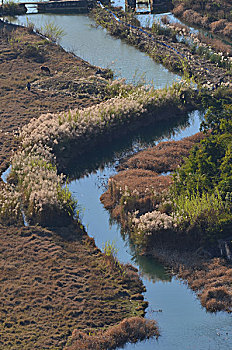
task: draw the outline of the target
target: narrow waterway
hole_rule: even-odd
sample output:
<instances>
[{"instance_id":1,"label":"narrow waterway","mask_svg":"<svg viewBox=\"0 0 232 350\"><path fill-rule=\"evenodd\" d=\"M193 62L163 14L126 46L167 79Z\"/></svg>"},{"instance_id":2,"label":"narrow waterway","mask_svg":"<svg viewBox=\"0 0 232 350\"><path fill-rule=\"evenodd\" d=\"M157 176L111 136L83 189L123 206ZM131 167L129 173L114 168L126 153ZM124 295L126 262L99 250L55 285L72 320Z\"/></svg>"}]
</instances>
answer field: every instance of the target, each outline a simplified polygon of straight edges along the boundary
<instances>
[{"instance_id":1,"label":"narrow waterway","mask_svg":"<svg viewBox=\"0 0 232 350\"><path fill-rule=\"evenodd\" d=\"M96 26L95 22L87 16L81 15L70 15L34 14L33 15L19 16L18 23L25 25L31 20L37 28L41 28L48 23L54 23L64 30L64 35L60 41L61 46L66 50L71 52L92 64L104 68L109 68L113 70L116 78L125 78L127 82L135 83L140 82L151 83L157 88L161 88L171 84L172 82L180 79L180 77L170 72L161 65L156 63L147 55L128 45L119 39L112 38L105 29Z\"/></svg>"},{"instance_id":2,"label":"narrow waterway","mask_svg":"<svg viewBox=\"0 0 232 350\"><path fill-rule=\"evenodd\" d=\"M102 248L106 241L114 241L118 251L118 259L123 262L130 262L139 268L139 272L147 289L144 298L150 303L147 312L147 317L157 319L162 334L158 341L153 340L132 345L126 345L125 350L139 349L148 350L154 349L163 350L225 350L232 349L232 341L231 316L222 312L215 314L207 313L201 306L196 296L186 285L170 275L163 266L158 263L154 259L137 256L133 249L133 245L121 233L120 227L116 224L111 222L109 214L101 204L99 198L104 191L108 178L116 172L115 168L121 158L129 154L165 139L179 139L193 134L198 131L201 118L198 112L194 112L189 117L188 122L181 122L179 126L175 124L164 125L160 123L146 131L141 131L135 136L118 144L114 144L106 150L99 150L99 154L89 156L89 160L85 159L84 163L73 164L73 168L70 174L70 178L78 177L69 184L71 191L78 200L81 211L82 220L90 236L94 237L97 245ZM124 43L120 40L110 37L104 29L96 28L93 21L86 16L78 15L33 15L29 16L20 16L19 21L26 24L26 18L33 21L37 27L43 26L47 21L52 21L60 26L66 32L60 43L64 48L73 52L87 61L95 65L113 69L118 77L123 77L129 82L138 82L141 76L148 82L153 83L155 87L163 87L180 78L151 60L147 55Z\"/></svg>"},{"instance_id":3,"label":"narrow waterway","mask_svg":"<svg viewBox=\"0 0 232 350\"><path fill-rule=\"evenodd\" d=\"M203 350L207 349L216 350L224 350L232 348L232 343L231 316L224 313L212 314L206 312L201 306L199 301L196 296L186 285L170 275L163 266L153 259L136 255L133 246L125 236L121 234L121 230L119 225L111 222L109 214L104 208L100 201L100 196L105 190L105 186L109 177L116 173L115 166L117 165L120 158L142 147L145 147L144 135L134 139L122 150L112 151L112 160L103 161L98 168L70 183L69 188L78 201L81 211L82 222L87 229L89 235L94 237L98 247L102 248L106 241L114 242L115 246L118 250L118 257L121 262L127 263L131 263L137 267L147 291L144 298L149 302L149 306L146 317L157 319L161 332L161 336L158 341L153 340L140 343L134 345L128 344L124 349L129 350L135 349L144 350L158 349L161 350ZM174 136L163 127L163 131L164 139L160 137L160 128L153 127L153 141L149 135L149 144L168 139L173 139L177 140L194 133L199 130L200 118L198 112L194 112L190 117L191 124L183 129L183 124L180 129L174 128ZM77 167L81 167L80 163Z\"/></svg>"}]
</instances>

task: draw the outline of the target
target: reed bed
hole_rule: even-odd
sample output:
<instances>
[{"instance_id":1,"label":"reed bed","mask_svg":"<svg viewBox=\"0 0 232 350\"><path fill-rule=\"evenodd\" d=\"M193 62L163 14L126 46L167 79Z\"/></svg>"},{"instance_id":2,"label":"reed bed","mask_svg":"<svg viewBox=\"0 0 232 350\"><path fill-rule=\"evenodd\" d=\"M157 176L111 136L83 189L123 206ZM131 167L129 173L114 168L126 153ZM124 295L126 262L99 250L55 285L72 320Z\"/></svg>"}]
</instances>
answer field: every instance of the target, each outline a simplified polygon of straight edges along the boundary
<instances>
[{"instance_id":1,"label":"reed bed","mask_svg":"<svg viewBox=\"0 0 232 350\"><path fill-rule=\"evenodd\" d=\"M158 119L159 113L170 108L182 111L186 109L189 101L193 102L193 97L195 92L184 80L181 84L175 83L172 87L158 90L151 87L144 86L132 88L128 91L122 87L120 95L98 105L83 109L77 109L71 110L67 113L50 114L50 113L42 115L23 128L20 134L20 138L23 148L39 143L51 147L56 152L63 151L64 146L73 141L78 142L82 153L84 147L95 139L109 133L114 134L114 128L116 131L125 126L130 125L134 122L141 122L141 119L151 115L153 119ZM167 119L172 117L169 112ZM183 102L183 96L186 98Z\"/></svg>"},{"instance_id":2,"label":"reed bed","mask_svg":"<svg viewBox=\"0 0 232 350\"><path fill-rule=\"evenodd\" d=\"M105 207L111 210L112 215L115 219L119 219L125 227L129 227L131 233L138 244L144 246L154 237L161 234L161 231L177 230L179 224L181 220L181 215L177 216L175 213L171 214L173 207L169 197L168 191L172 182L172 176L164 174L173 171L183 163L184 159L188 156L190 151L193 146L201 141L205 136L202 132L197 134L183 139L179 141L174 141L160 142L157 146L149 148L131 157L119 165L119 173L109 180L107 192L102 195L101 199Z\"/></svg>"},{"instance_id":3,"label":"reed bed","mask_svg":"<svg viewBox=\"0 0 232 350\"><path fill-rule=\"evenodd\" d=\"M76 152L80 154L85 152L86 148L95 145L98 141L120 136L120 130L128 130L141 124L147 119L157 120L160 113L165 118L173 117L167 113L170 107L183 112L187 107L187 103L195 93L189 85L184 82L174 85L168 89L154 90L154 88L141 86L128 86L122 82L114 82L108 88L111 93L118 96L94 106L83 109L76 109L56 114L49 113L41 115L38 119L34 118L29 124L23 127L18 136L21 146L19 150L12 158L12 169L9 178L10 183L14 184L14 188L21 198L21 207L24 212L29 223L38 223L46 226L64 224L69 220L76 217L76 204L65 184L65 176L58 173L56 156L61 159L70 147L75 145ZM18 206L6 194L2 199L2 208L8 207L16 213L15 219L17 219L18 211ZM6 223L5 214L3 208L0 222ZM183 104L183 93L186 98L186 104ZM6 202L11 203L10 207Z\"/></svg>"}]
</instances>

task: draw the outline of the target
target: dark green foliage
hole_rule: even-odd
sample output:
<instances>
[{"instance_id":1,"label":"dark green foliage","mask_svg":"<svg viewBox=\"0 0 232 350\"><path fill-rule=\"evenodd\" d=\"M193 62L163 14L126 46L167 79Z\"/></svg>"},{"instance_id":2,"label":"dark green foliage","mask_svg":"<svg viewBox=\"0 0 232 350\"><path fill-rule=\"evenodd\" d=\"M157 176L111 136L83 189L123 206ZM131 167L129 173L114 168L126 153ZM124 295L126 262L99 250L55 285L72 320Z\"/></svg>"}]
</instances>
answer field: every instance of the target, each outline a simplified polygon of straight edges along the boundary
<instances>
[{"instance_id":1,"label":"dark green foliage","mask_svg":"<svg viewBox=\"0 0 232 350\"><path fill-rule=\"evenodd\" d=\"M177 211L180 215L183 208L183 201L185 197L185 202L192 202L192 205L188 205L191 211L199 211L201 214L201 230L208 235L208 240L211 235L218 236L227 228L232 225L232 117L232 104L228 103L231 96L226 97L213 101L215 98L211 98L214 105L209 108L206 114L206 120L202 125L202 129L209 134L199 145L194 147L182 167L178 169L174 175L173 193ZM208 210L203 209L202 202L206 203L208 208L213 200L220 204L217 209L215 204L211 207L216 210L214 213ZM195 226L199 224L199 217L197 216L191 224ZM199 205L202 210L198 210ZM209 225L209 216L211 216Z\"/></svg>"},{"instance_id":2,"label":"dark green foliage","mask_svg":"<svg viewBox=\"0 0 232 350\"><path fill-rule=\"evenodd\" d=\"M232 121L231 117L232 113L232 105L222 104L222 111L216 107L210 107L206 115L206 122L204 122L202 126L205 131L212 130L208 137L201 141L200 145L194 147L185 163L177 172L178 176L178 181L176 175L175 180L177 194L187 190L191 194L198 192L201 193L205 191L213 192L216 186L220 191L224 198L227 192L232 190L232 141Z\"/></svg>"}]
</instances>

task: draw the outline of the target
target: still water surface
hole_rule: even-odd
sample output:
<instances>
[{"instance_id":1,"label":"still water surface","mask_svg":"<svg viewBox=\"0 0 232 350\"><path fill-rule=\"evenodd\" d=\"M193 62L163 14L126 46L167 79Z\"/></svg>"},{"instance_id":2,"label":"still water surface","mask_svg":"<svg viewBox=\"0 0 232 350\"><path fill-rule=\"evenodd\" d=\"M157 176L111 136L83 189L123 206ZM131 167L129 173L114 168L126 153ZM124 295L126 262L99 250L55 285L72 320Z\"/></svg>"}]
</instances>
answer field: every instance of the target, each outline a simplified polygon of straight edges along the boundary
<instances>
[{"instance_id":1,"label":"still water surface","mask_svg":"<svg viewBox=\"0 0 232 350\"><path fill-rule=\"evenodd\" d=\"M100 196L105 190L105 185L109 177L116 173L115 167L118 163L118 159L136 149L145 147L145 140L138 136L137 139L131 140L130 144L124 147L123 151L112 152L112 157L111 161L102 162L99 168L78 179L71 182L69 186L70 190L78 200L79 205L82 209L82 220L87 229L89 235L94 237L97 245L101 248L106 241L114 241L118 250L118 256L119 260L125 263L130 262L138 268L143 282L147 289L144 300L148 300L149 306L146 317L157 319L161 332L161 336L158 341L152 340L133 345L129 344L124 348L127 350L149 350L153 349L164 350L203 350L207 349L216 350L221 350L232 349L232 341L231 316L223 313L213 314L207 313L201 306L194 293L181 282L169 274L162 265L153 259L136 255L134 251L133 246L128 240L121 235L119 225L111 222L109 214L104 208L100 201ZM184 130L175 128L175 135L169 138L177 140L198 130L200 121L199 114L196 112L191 116L194 117L190 126L187 126ZM156 143L161 140L160 133L156 133L156 126L153 129L153 142ZM163 129L164 139L167 139L165 129ZM152 141L149 136L149 145ZM157 311L162 309L162 313Z\"/></svg>"},{"instance_id":2,"label":"still water surface","mask_svg":"<svg viewBox=\"0 0 232 350\"><path fill-rule=\"evenodd\" d=\"M149 301L149 307L147 311L147 317L157 319L162 334L158 341L152 340L132 345L128 344L124 349L129 350L149 350L153 349L164 350L227 350L232 349L232 320L230 315L223 313L209 314L202 308L194 293L184 284L168 274L164 267L151 258L137 256L134 251L133 246L128 240L121 235L120 228L117 224L111 222L109 214L102 205L99 199L101 195L105 190L105 186L109 177L117 172L115 168L121 158L129 154L165 139L179 139L193 134L199 130L200 118L199 112L195 112L189 118L189 122L182 122L179 127L173 123L159 124L133 137L114 145L106 150L100 150L98 155L91 156L82 163L78 162L70 174L71 178L77 177L70 184L70 189L77 199L82 211L82 220L89 234L94 237L97 245L101 248L107 240L114 241L118 250L118 259L123 262L130 262L138 267L140 274L147 289L144 299ZM61 45L94 65L113 69L118 77L123 77L129 82L136 82L143 76L146 82L153 83L155 87L163 87L180 78L151 60L146 54L140 52L117 39L112 38L102 28L96 28L93 21L86 16L78 15L32 15L27 17L39 27L50 20L61 26L66 33L61 41ZM20 16L19 21L26 24L26 16ZM86 171L79 171L82 167Z\"/></svg>"},{"instance_id":3,"label":"still water surface","mask_svg":"<svg viewBox=\"0 0 232 350\"><path fill-rule=\"evenodd\" d=\"M176 75L171 73L161 65L154 62L149 56L144 53L139 52L136 48L130 46L118 39L113 38L108 34L106 30L96 26L94 21L87 16L79 15L71 15L33 14L35 15L19 16L18 22L25 25L28 20L33 22L37 28L43 27L46 23L53 22L58 25L63 29L65 34L59 43L68 51L70 51L92 64L104 68L111 68L114 72L116 78L125 78L127 82L137 82L142 79L147 83L152 83L157 88L161 88L171 84L172 82L181 79Z\"/></svg>"}]
</instances>

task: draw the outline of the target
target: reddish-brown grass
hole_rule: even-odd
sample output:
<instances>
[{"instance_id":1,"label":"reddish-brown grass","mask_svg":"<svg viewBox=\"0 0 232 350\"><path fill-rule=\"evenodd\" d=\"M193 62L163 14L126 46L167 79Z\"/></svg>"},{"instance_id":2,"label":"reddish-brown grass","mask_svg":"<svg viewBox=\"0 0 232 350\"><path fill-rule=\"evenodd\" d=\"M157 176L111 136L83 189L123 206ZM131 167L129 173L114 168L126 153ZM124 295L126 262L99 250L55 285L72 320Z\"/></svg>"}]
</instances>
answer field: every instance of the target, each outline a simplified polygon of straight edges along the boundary
<instances>
[{"instance_id":1,"label":"reddish-brown grass","mask_svg":"<svg viewBox=\"0 0 232 350\"><path fill-rule=\"evenodd\" d=\"M70 343L72 343L65 348L67 350L108 350L115 349L120 346L120 347L127 343L127 342L134 343L139 340L143 340L154 336L158 337L159 333L158 329L154 321L146 320L140 317L132 317L124 320L117 325L109 328L105 331L100 332L91 334L86 334L77 330L73 331Z\"/></svg>"},{"instance_id":2,"label":"reddish-brown grass","mask_svg":"<svg viewBox=\"0 0 232 350\"><path fill-rule=\"evenodd\" d=\"M231 39L232 27L232 22L231 3L228 1L221 0L216 3L215 1L211 0L204 2L200 2L197 0L191 0L182 2L178 1L174 1L174 8L173 13L177 16L181 17L185 21L191 24L206 28L210 30L215 33L225 36Z\"/></svg>"},{"instance_id":3,"label":"reddish-brown grass","mask_svg":"<svg viewBox=\"0 0 232 350\"><path fill-rule=\"evenodd\" d=\"M220 40L219 39L215 39L201 35L199 32L198 37L198 38L201 42L206 44L214 48L216 52L221 52L225 54L226 55L229 53L230 56L232 54L232 50L231 46L224 43ZM226 29L225 27L225 29L224 32Z\"/></svg>"},{"instance_id":4,"label":"reddish-brown grass","mask_svg":"<svg viewBox=\"0 0 232 350\"><path fill-rule=\"evenodd\" d=\"M157 195L166 191L169 187L172 181L172 177L167 175L163 176L162 173L172 171L178 167L183 161L184 157L187 157L192 146L200 141L205 136L201 133L197 133L197 134L179 141L172 141L162 142L156 146L140 152L136 154L120 164L118 168L120 171L110 180L108 191L101 196L101 200L106 208L112 210L113 217L124 221L125 219L124 213L128 211L140 210L140 213L144 213L148 211L152 211L159 201ZM126 187L132 196L125 206L122 201L120 201L125 191Z\"/></svg>"},{"instance_id":5,"label":"reddish-brown grass","mask_svg":"<svg viewBox=\"0 0 232 350\"><path fill-rule=\"evenodd\" d=\"M97 333L100 329L119 324L121 320L136 314L140 316L144 314L144 309L147 305L141 294L144 290L142 283L133 267L109 264L107 259L95 245L93 240L76 227L69 226L52 231L37 227L19 228L6 228L0 227L0 252L1 256L0 269L0 348L8 350L34 349L63 349L69 337L74 329L89 335L89 331ZM136 330L144 330L144 337L150 334L142 320L136 326L136 322L129 322L131 328L128 335L134 340Z\"/></svg>"},{"instance_id":6,"label":"reddish-brown grass","mask_svg":"<svg viewBox=\"0 0 232 350\"><path fill-rule=\"evenodd\" d=\"M201 303L208 311L213 312L224 310L228 312L232 312L232 271L230 263L229 263L222 258L214 258L208 257L209 254L203 250L200 252L191 250L191 248L187 249L179 249L171 247L167 248L157 242L156 246L150 251L150 254L172 269L178 276L180 278L188 282L188 286L197 293Z\"/></svg>"},{"instance_id":7,"label":"reddish-brown grass","mask_svg":"<svg viewBox=\"0 0 232 350\"><path fill-rule=\"evenodd\" d=\"M220 31L224 29L226 25L227 21L224 19L220 19L220 20L213 22L210 24L210 28L214 33L215 31L215 33Z\"/></svg>"},{"instance_id":8,"label":"reddish-brown grass","mask_svg":"<svg viewBox=\"0 0 232 350\"><path fill-rule=\"evenodd\" d=\"M172 171L178 167L183 161L184 157L188 156L190 149L205 136L201 133L196 134L178 141L174 141L160 142L157 146L149 148L133 156L121 164L118 168L119 170L130 169L138 169L150 170L159 174L165 172Z\"/></svg>"}]
</instances>

